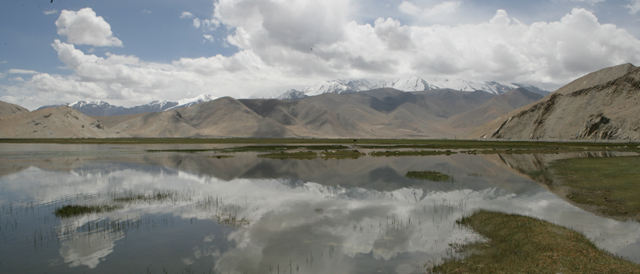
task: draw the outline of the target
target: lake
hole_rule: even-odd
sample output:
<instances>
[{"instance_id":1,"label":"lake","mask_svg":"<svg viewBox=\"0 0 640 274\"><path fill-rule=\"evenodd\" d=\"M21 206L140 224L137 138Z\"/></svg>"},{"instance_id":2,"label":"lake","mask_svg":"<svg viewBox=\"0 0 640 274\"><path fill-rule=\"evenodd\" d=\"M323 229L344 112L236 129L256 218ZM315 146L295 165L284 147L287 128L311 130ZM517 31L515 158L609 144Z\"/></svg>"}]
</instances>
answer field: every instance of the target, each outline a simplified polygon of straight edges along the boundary
<instances>
[{"instance_id":1,"label":"lake","mask_svg":"<svg viewBox=\"0 0 640 274\"><path fill-rule=\"evenodd\" d=\"M226 145L104 145L0 144L0 273L423 273L428 266L454 254L450 244L483 240L474 232L454 222L480 208L535 217L580 231L599 247L640 264L640 223L619 221L598 216L570 204L527 176L554 159L581 157L616 157L625 153L606 152L543 154L508 154L381 157L363 156L356 159L273 159L258 157L258 152L226 153L212 150ZM66 205L102 205L111 207L101 212L57 218L55 211ZM408 171L436 171L450 176L450 180L438 182L406 178Z\"/></svg>"}]
</instances>

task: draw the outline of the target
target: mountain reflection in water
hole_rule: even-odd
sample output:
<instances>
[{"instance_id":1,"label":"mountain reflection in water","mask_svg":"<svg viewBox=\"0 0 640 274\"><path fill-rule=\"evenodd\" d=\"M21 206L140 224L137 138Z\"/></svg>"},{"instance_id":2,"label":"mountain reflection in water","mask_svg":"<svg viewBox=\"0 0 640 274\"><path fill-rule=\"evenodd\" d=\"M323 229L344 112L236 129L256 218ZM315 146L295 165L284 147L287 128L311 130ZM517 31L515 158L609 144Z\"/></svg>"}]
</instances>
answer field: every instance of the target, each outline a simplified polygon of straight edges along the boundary
<instances>
[{"instance_id":1,"label":"mountain reflection in water","mask_svg":"<svg viewBox=\"0 0 640 274\"><path fill-rule=\"evenodd\" d=\"M73 156L52 153L49 147L47 157L39 158L36 151L29 157L18 158L6 151L0 163L1 212L0 269L2 273L25 272L67 273L78 272L156 272L271 273L423 273L426 264L450 255L449 244L480 240L474 232L455 225L456 220L481 208L532 216L579 230L602 248L640 263L640 224L632 222L621 222L596 216L571 205L523 175L532 163L539 162L538 156L464 155L417 157L367 157L339 160L279 160L260 158L251 153L238 153L232 158L216 159L207 154L147 153L125 149L85 149L57 147L61 150L73 150ZM114 197L137 197L161 192L172 194L166 200L134 200L118 203L122 207L114 211L60 219L53 216L54 209L67 204L115 204ZM454 182L431 182L406 178L404 174L412 170L433 170L453 176ZM554 157L577 157L569 154Z\"/></svg>"}]
</instances>

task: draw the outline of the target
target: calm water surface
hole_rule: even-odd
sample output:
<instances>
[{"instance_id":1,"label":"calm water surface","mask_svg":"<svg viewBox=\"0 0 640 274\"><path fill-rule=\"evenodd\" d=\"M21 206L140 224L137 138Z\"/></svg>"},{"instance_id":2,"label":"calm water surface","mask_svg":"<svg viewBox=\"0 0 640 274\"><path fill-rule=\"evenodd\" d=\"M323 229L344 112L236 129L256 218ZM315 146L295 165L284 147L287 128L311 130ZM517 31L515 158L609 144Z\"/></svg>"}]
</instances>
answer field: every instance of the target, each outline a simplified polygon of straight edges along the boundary
<instances>
[{"instance_id":1,"label":"calm water surface","mask_svg":"<svg viewBox=\"0 0 640 274\"><path fill-rule=\"evenodd\" d=\"M0 149L0 273L423 273L426 266L450 255L450 244L481 240L477 233L455 225L456 220L481 208L536 217L581 231L600 247L640 263L640 223L622 222L600 217L571 205L523 174L538 168L542 162L560 158L583 157L588 154L530 155L465 155L414 157L363 157L356 159L275 160L256 157L256 153L238 153L232 158L217 159L214 152L188 153L167 152L147 153L147 149L212 148L212 145L59 145L47 144L15 145L1 144ZM116 205L118 210L62 219L54 215L55 209L69 204L92 205ZM453 182L432 182L405 178L406 171L437 171L453 176ZM148 197L144 199L117 200L129 197ZM614 156L610 152L590 156Z\"/></svg>"}]
</instances>

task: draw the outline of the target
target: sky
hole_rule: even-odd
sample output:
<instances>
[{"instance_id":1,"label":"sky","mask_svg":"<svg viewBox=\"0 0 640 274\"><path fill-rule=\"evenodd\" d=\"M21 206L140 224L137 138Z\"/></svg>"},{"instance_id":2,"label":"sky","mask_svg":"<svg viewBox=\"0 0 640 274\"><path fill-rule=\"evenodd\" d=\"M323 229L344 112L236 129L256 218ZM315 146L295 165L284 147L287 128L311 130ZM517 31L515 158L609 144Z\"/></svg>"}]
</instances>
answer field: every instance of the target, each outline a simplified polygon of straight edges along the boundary
<instances>
[{"instance_id":1,"label":"sky","mask_svg":"<svg viewBox=\"0 0 640 274\"><path fill-rule=\"evenodd\" d=\"M0 3L0 101L17 104L32 110L44 105L101 100L117 105L130 107L158 100L175 101L204 94L242 98L280 94L292 88L298 89L333 79L361 79L388 80L410 76L429 78L458 78L475 81L491 81L532 84L552 91L585 74L604 68L625 63L640 65L640 0L563 0L529 1L487 0L192 0L114 0L108 1L68 0L10 0Z\"/></svg>"}]
</instances>

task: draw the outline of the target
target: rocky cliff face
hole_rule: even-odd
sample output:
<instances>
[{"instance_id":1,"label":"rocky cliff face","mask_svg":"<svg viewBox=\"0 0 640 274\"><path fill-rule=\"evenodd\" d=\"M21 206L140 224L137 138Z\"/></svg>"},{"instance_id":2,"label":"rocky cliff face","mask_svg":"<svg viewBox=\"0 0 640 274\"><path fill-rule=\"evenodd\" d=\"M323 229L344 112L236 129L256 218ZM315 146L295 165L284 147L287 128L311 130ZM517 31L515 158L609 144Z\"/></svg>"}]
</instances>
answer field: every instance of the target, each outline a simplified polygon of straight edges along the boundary
<instances>
[{"instance_id":1,"label":"rocky cliff face","mask_svg":"<svg viewBox=\"0 0 640 274\"><path fill-rule=\"evenodd\" d=\"M550 139L584 139L595 140L599 139L616 140L640 140L640 82L640 69L630 64L626 64L601 70L590 74L578 79L554 92L539 102L516 110L480 127L471 133L472 138L521 139L539 140Z\"/></svg>"}]
</instances>

